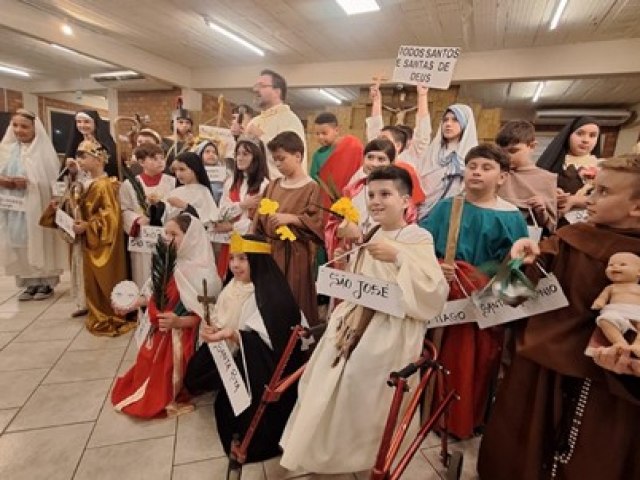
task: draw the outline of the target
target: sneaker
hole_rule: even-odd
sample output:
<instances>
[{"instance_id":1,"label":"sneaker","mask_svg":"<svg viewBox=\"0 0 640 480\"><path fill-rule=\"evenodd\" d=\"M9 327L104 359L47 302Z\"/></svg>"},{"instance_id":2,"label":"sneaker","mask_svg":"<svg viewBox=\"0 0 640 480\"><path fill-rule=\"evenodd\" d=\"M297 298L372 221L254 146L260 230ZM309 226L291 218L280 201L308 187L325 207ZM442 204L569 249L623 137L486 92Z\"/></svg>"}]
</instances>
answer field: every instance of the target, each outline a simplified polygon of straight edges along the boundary
<instances>
[{"instance_id":1,"label":"sneaker","mask_svg":"<svg viewBox=\"0 0 640 480\"><path fill-rule=\"evenodd\" d=\"M50 286L46 285L42 285L38 287L33 299L37 301L46 299L52 296L54 292L53 291L53 290Z\"/></svg>"},{"instance_id":2,"label":"sneaker","mask_svg":"<svg viewBox=\"0 0 640 480\"><path fill-rule=\"evenodd\" d=\"M33 300L34 296L38 290L38 286L32 286L28 287L19 295L18 300L21 301L28 301Z\"/></svg>"}]
</instances>

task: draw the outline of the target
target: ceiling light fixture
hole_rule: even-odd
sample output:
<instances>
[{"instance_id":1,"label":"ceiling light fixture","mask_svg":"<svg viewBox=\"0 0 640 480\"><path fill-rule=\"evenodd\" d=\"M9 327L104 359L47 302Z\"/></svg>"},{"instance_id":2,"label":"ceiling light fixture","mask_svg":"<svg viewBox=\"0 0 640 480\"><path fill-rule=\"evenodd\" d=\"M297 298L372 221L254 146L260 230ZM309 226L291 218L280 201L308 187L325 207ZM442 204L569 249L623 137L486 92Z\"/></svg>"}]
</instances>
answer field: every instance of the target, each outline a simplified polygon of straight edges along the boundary
<instances>
[{"instance_id":1,"label":"ceiling light fixture","mask_svg":"<svg viewBox=\"0 0 640 480\"><path fill-rule=\"evenodd\" d=\"M134 71L130 70L125 70L123 71L117 71L91 74L90 77L96 80L104 79L111 80L122 80L138 78L143 78L140 74Z\"/></svg>"},{"instance_id":2,"label":"ceiling light fixture","mask_svg":"<svg viewBox=\"0 0 640 480\"><path fill-rule=\"evenodd\" d=\"M337 104L342 104L342 99L335 95L324 89L319 89L319 93L320 93L324 96L332 101Z\"/></svg>"},{"instance_id":3,"label":"ceiling light fixture","mask_svg":"<svg viewBox=\"0 0 640 480\"><path fill-rule=\"evenodd\" d=\"M61 27L61 31L66 35L68 36L72 36L73 34L74 33L72 28L68 23L64 23Z\"/></svg>"},{"instance_id":4,"label":"ceiling light fixture","mask_svg":"<svg viewBox=\"0 0 640 480\"><path fill-rule=\"evenodd\" d=\"M211 21L211 20L205 17L205 21L206 25L215 31L238 43L260 56L266 56L264 51L238 35Z\"/></svg>"},{"instance_id":5,"label":"ceiling light fixture","mask_svg":"<svg viewBox=\"0 0 640 480\"><path fill-rule=\"evenodd\" d=\"M2 65L0 65L0 73L6 73L18 76L25 77L30 77L29 73L23 70L10 67Z\"/></svg>"},{"instance_id":6,"label":"ceiling light fixture","mask_svg":"<svg viewBox=\"0 0 640 480\"><path fill-rule=\"evenodd\" d=\"M375 0L336 0L339 6L345 11L347 15L352 15L376 11L380 11L380 7Z\"/></svg>"},{"instance_id":7,"label":"ceiling light fixture","mask_svg":"<svg viewBox=\"0 0 640 480\"><path fill-rule=\"evenodd\" d=\"M558 0L558 3L550 24L549 29L552 30L556 29L559 23L561 17L568 3L568 0Z\"/></svg>"},{"instance_id":8,"label":"ceiling light fixture","mask_svg":"<svg viewBox=\"0 0 640 480\"><path fill-rule=\"evenodd\" d=\"M533 97L532 102L535 103L538 101L541 94L544 89L545 85L545 82L539 82L539 83L536 89Z\"/></svg>"}]
</instances>

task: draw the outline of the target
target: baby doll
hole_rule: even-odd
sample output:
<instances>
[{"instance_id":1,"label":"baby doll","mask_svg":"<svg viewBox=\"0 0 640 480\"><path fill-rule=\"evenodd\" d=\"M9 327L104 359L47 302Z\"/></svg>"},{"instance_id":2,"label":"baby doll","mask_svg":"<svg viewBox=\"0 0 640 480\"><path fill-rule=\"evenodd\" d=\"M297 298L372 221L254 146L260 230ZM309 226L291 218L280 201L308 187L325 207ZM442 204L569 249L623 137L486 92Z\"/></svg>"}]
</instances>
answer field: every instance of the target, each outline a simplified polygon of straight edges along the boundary
<instances>
[{"instance_id":1,"label":"baby doll","mask_svg":"<svg viewBox=\"0 0 640 480\"><path fill-rule=\"evenodd\" d=\"M592 305L592 309L601 310L600 314L596 321L607 339L614 345L630 347L633 354L640 357L640 334L637 333L640 329L640 263L640 257L632 253L620 252L611 256L606 269L606 274L613 284L606 287L596 299ZM635 338L630 345L623 335L630 330L636 332Z\"/></svg>"}]
</instances>

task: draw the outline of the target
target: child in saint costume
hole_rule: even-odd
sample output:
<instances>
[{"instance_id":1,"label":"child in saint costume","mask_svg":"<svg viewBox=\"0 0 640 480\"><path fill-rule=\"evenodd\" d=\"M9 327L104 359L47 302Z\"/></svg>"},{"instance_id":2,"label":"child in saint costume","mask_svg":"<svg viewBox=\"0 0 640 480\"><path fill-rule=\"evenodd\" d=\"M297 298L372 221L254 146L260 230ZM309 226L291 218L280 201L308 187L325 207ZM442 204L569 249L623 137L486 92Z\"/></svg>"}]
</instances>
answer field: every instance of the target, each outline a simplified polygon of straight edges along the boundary
<instances>
[{"instance_id":1,"label":"child in saint costume","mask_svg":"<svg viewBox=\"0 0 640 480\"><path fill-rule=\"evenodd\" d=\"M138 188L142 186L142 191L137 192L129 178L122 185L119 193L122 212L123 228L128 237L136 237L140 235L142 227L148 225L162 227L162 213L159 201L175 188L176 181L175 177L163 173L165 169L165 161L163 151L157 144L144 144L134 149L134 155L138 163L142 168L142 173L135 176ZM131 263L133 281L141 288L150 276L151 268L151 253L137 252L129 252Z\"/></svg>"},{"instance_id":2,"label":"child in saint costume","mask_svg":"<svg viewBox=\"0 0 640 480\"><path fill-rule=\"evenodd\" d=\"M203 314L203 306L197 296L203 295L203 279L207 281L207 295L217 295L222 284L216 273L212 252L208 244L207 233L199 220L187 214L182 214L167 222L165 229L168 242L172 242L176 250L175 266L172 272L168 271L169 279L162 292L166 297L166 304L162 307L156 293L142 296L132 309L133 311L146 304L146 311L151 327L145 342L141 345L134 366L124 375L116 380L111 396L115 410L137 417L146 418L178 414L193 408L186 403L189 397L182 394L183 380L187 363L194 353L198 327ZM161 260L157 256L153 258L156 264ZM151 283L158 282L155 277Z\"/></svg>"},{"instance_id":3,"label":"child in saint costume","mask_svg":"<svg viewBox=\"0 0 640 480\"><path fill-rule=\"evenodd\" d=\"M536 145L534 125L525 121L511 121L506 123L498 133L495 143L502 148L509 157L510 161L510 171L505 181L501 186L498 193L500 197L517 206L523 213L529 225L545 228L547 232L553 232L556 228L558 216L557 211L556 193L557 175L536 166L532 158Z\"/></svg>"},{"instance_id":4,"label":"child in saint costume","mask_svg":"<svg viewBox=\"0 0 640 480\"><path fill-rule=\"evenodd\" d=\"M455 255L455 259L463 261L477 268L486 264L501 262L507 255L513 243L518 239L528 235L525 221L518 209L498 196L497 191L504 182L509 170L509 160L500 148L487 144L483 144L471 149L465 159L464 182L465 194ZM475 429L483 425L490 397L490 391L497 375L504 335L503 327L495 327L481 330L474 322L444 327L439 359L451 373L448 384L460 394L461 399L451 405L448 426L449 432L459 438L467 438L473 435ZM432 234L437 256L444 259L446 252L453 198L448 198L438 203L427 218L421 221L420 225ZM443 263L442 268L449 283L457 280L454 267Z\"/></svg>"},{"instance_id":5,"label":"child in saint costume","mask_svg":"<svg viewBox=\"0 0 640 480\"><path fill-rule=\"evenodd\" d=\"M235 149L235 158L233 175L225 184L220 204L220 215L224 218L213 226L213 231L222 234L228 234L233 230L243 235L248 233L263 193L269 183L268 170L264 146L258 138L244 135L238 137ZM216 258L219 276L223 279L227 277L229 258L229 247L226 243L220 250Z\"/></svg>"},{"instance_id":6,"label":"child in saint costume","mask_svg":"<svg viewBox=\"0 0 640 480\"><path fill-rule=\"evenodd\" d=\"M81 142L78 148L77 159L80 168L88 178L84 185L77 203L79 216L75 220L73 229L80 242L83 258L83 280L88 316L85 322L89 331L95 335L108 336L117 336L127 332L135 327L135 322L129 322L117 316L111 307L110 296L114 286L126 278L126 270L124 240L122 233L122 220L120 204L118 196L118 179L106 176L104 168L107 163L107 151L98 143L90 140ZM58 203L52 202L44 213L40 223L46 226L55 227L55 211Z\"/></svg>"},{"instance_id":7,"label":"child in saint costume","mask_svg":"<svg viewBox=\"0 0 640 480\"><path fill-rule=\"evenodd\" d=\"M528 239L518 241L511 251L513 258L525 256L525 261L532 262L536 256L544 268L556 276L569 302L564 308L539 314L520 322L516 343L516 355L498 391L497 399L480 446L478 469L480 477L493 480L586 479L640 479L640 458L637 447L637 427L640 423L640 361L633 358L630 345L597 348L593 359L584 353L593 332L598 311L591 308L594 300L609 283L605 268L611 256L619 252L640 253L640 155L630 155L603 161L595 180L594 191L586 203L589 214L588 222L574 224L558 229L555 234L538 245ZM540 276L540 270L532 265L526 274Z\"/></svg>"},{"instance_id":8,"label":"child in saint costume","mask_svg":"<svg viewBox=\"0 0 640 480\"><path fill-rule=\"evenodd\" d=\"M228 455L234 433L244 436L262 397L264 388L271 378L294 326L301 324L301 314L285 278L271 256L271 247L262 237L233 233L230 245L230 268L234 278L223 289L213 310L212 326L203 327L201 337L206 343L201 346L188 364L184 385L193 396L206 391L217 391L214 409L218 433L222 444ZM252 462L265 460L280 454L278 442L297 396L295 386L284 393L277 403L269 405L249 446L247 461ZM240 416L235 416L228 397L210 351L208 343L225 341L234 353L234 359L251 391L251 404ZM285 374L291 373L300 366L303 361L300 350L296 349L289 361Z\"/></svg>"},{"instance_id":9,"label":"child in saint costume","mask_svg":"<svg viewBox=\"0 0 640 480\"><path fill-rule=\"evenodd\" d=\"M172 170L175 174L179 185L173 190L166 194L164 201L165 205L165 221L174 217L181 213L186 212L198 217L206 227L218 219L219 211L210 188L209 180L201 158L195 152L185 152L178 155L172 164Z\"/></svg>"},{"instance_id":10,"label":"child in saint costume","mask_svg":"<svg viewBox=\"0 0 640 480\"><path fill-rule=\"evenodd\" d=\"M4 268L5 274L15 276L17 286L24 289L18 297L18 301L43 300L53 295L53 288L59 283L59 277L68 266L68 253L64 243L54 231L42 229L38 224L39 218L51 199L51 182L55 181L58 174L59 160L40 120L33 114L25 110L19 110L11 117L11 122L0 144L0 194L4 197L14 197L22 202L22 210L12 210L8 205L0 209L0 266Z\"/></svg>"},{"instance_id":11,"label":"child in saint costume","mask_svg":"<svg viewBox=\"0 0 640 480\"><path fill-rule=\"evenodd\" d=\"M401 302L406 315L398 317L347 301L340 303L331 315L327 329L314 351L299 384L299 398L281 439L283 450L281 464L288 469L330 474L362 471L373 467L393 394L386 382L390 372L416 359L421 353L427 320L439 314L446 300L448 289L434 252L431 235L416 225L407 224L404 217L411 195L411 180L406 171L393 165L374 170L368 177L368 205L371 215L379 226L351 260L349 270L368 277L397 283L403 293ZM409 383L414 386L417 380L414 376Z\"/></svg>"},{"instance_id":12,"label":"child in saint costume","mask_svg":"<svg viewBox=\"0 0 640 480\"><path fill-rule=\"evenodd\" d=\"M302 140L296 133L287 131L278 134L269 142L268 147L272 154L276 166L283 177L273 180L265 190L264 198L279 205L275 213L257 215L254 220L254 232L266 236L272 247L272 256L285 275L296 300L310 324L315 325L318 321L318 312L316 300L315 277L315 244L323 244L322 221L322 213L319 207L319 187L302 168L302 160L304 156L304 145ZM283 238L281 227L289 227L295 238Z\"/></svg>"}]
</instances>

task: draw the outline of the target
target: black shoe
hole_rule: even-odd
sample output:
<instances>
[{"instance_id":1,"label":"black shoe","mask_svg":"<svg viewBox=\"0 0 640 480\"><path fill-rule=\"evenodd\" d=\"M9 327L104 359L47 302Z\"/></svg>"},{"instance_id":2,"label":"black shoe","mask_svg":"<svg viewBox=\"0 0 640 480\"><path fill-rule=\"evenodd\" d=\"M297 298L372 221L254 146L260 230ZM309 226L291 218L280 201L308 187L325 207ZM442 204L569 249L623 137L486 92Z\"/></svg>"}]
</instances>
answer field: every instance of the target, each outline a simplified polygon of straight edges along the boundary
<instances>
[{"instance_id":1,"label":"black shoe","mask_svg":"<svg viewBox=\"0 0 640 480\"><path fill-rule=\"evenodd\" d=\"M46 285L42 285L38 287L36 292L34 296L33 295L33 300L39 301L40 300L44 300L51 297L52 296L54 292L53 290L50 286Z\"/></svg>"},{"instance_id":2,"label":"black shoe","mask_svg":"<svg viewBox=\"0 0 640 480\"><path fill-rule=\"evenodd\" d=\"M18 297L19 302L20 301L28 301L33 300L36 293L39 287L37 286L30 286L25 289Z\"/></svg>"}]
</instances>

